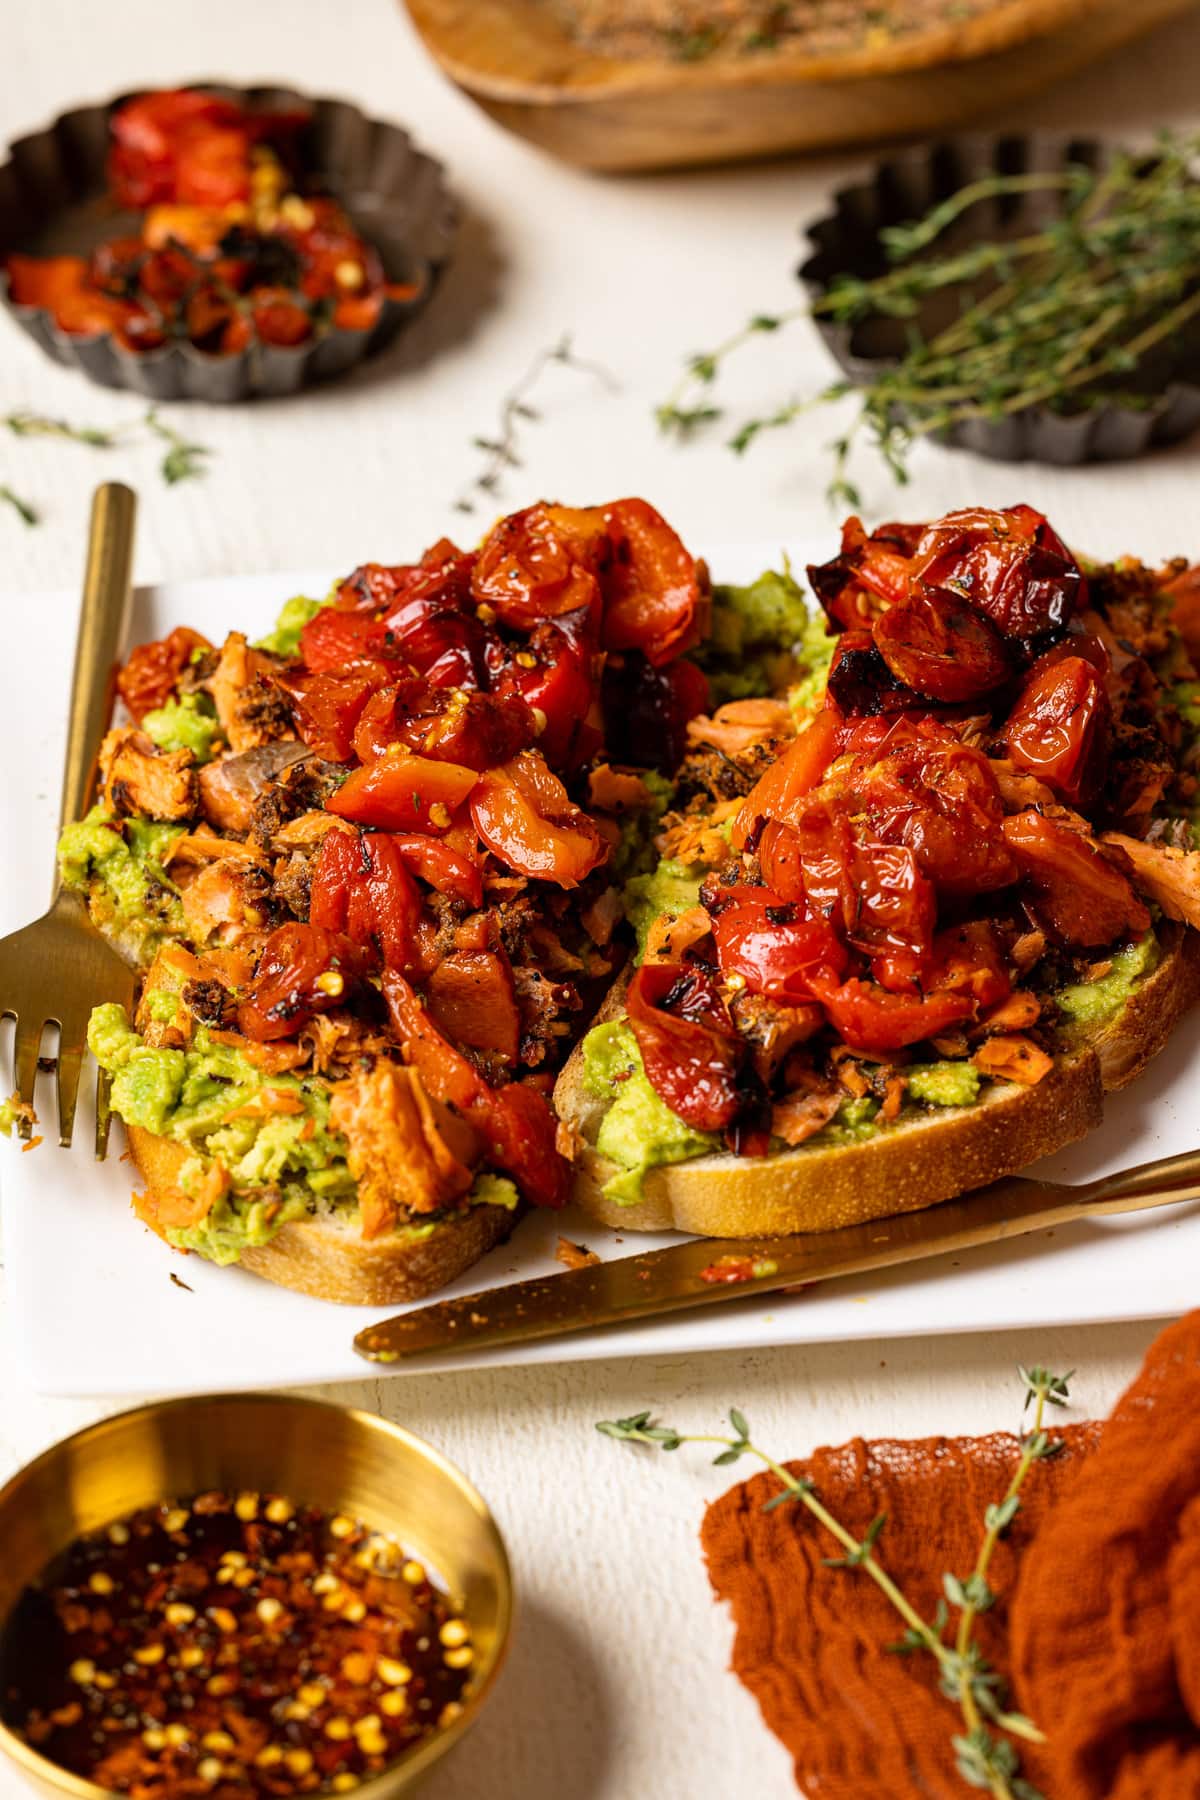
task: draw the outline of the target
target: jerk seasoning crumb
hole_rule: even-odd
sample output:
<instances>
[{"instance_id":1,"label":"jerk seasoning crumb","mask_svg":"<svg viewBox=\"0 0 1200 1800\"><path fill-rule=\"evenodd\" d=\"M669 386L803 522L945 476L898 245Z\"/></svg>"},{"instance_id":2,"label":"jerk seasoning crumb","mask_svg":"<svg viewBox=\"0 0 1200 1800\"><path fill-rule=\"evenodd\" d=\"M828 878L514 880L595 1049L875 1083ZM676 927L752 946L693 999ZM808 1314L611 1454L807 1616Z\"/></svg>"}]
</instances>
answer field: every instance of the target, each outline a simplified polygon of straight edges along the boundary
<instances>
[{"instance_id":1,"label":"jerk seasoning crumb","mask_svg":"<svg viewBox=\"0 0 1200 1800\"><path fill-rule=\"evenodd\" d=\"M0 1647L0 1709L8 1726L57 1764L131 1800L243 1800L247 1797L349 1792L458 1713L474 1660L470 1626L450 1609L421 1564L353 1519L294 1504L281 1495L211 1493L142 1510L76 1542L19 1602Z\"/></svg>"}]
</instances>

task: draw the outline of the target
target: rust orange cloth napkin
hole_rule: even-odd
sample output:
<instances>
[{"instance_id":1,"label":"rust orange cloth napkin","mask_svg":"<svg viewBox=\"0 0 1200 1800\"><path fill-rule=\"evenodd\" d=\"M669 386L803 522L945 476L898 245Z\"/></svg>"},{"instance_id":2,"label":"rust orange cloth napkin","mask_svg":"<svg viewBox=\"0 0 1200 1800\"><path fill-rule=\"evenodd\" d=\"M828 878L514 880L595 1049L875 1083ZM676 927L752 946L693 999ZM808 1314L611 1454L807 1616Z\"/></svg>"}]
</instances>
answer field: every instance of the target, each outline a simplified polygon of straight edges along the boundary
<instances>
[{"instance_id":1,"label":"rust orange cloth napkin","mask_svg":"<svg viewBox=\"0 0 1200 1800\"><path fill-rule=\"evenodd\" d=\"M1043 1749L1022 1745L1022 1773L1050 1800L1200 1800L1200 1312L1166 1329L1108 1423L1066 1427L1062 1454L1035 1465L1023 1490L1021 1510L997 1550L988 1575L998 1601L978 1621L975 1638L991 1663L1012 1677L1012 1701L1049 1735ZM735 1627L733 1666L793 1758L797 1782L815 1800L963 1800L970 1791L956 1770L951 1738L962 1730L958 1708L939 1692L931 1658L890 1652L904 1628L889 1602L863 1573L824 1566L839 1548L807 1511L795 1505L762 1512L779 1484L767 1473L737 1486L708 1509L701 1537L714 1590L731 1605ZM925 1618L933 1618L947 1570L965 1579L973 1565L987 1505L1002 1497L1019 1451L1016 1437L1001 1434L979 1439L853 1442L788 1467L811 1481L830 1510L860 1537L879 1513L887 1514L878 1557Z\"/></svg>"}]
</instances>

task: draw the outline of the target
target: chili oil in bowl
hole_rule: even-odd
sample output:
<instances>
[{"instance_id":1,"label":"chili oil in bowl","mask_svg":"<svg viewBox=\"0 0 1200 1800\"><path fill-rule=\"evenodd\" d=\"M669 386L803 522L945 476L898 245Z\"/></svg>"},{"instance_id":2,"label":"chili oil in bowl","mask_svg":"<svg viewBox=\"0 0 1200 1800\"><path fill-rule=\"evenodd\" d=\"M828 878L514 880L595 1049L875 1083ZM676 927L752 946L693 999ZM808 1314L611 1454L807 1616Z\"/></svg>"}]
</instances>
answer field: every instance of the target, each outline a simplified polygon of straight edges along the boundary
<instances>
[{"instance_id":1,"label":"chili oil in bowl","mask_svg":"<svg viewBox=\"0 0 1200 1800\"><path fill-rule=\"evenodd\" d=\"M43 1794L85 1797L153 1793L158 1800L236 1800L354 1792L369 1800L406 1794L472 1723L490 1690L504 1654L511 1613L511 1583L503 1543L482 1499L459 1472L418 1439L372 1415L292 1397L251 1395L187 1399L147 1406L90 1427L49 1450L0 1490L0 1532L7 1551L0 1576L0 1746Z\"/></svg>"}]
</instances>

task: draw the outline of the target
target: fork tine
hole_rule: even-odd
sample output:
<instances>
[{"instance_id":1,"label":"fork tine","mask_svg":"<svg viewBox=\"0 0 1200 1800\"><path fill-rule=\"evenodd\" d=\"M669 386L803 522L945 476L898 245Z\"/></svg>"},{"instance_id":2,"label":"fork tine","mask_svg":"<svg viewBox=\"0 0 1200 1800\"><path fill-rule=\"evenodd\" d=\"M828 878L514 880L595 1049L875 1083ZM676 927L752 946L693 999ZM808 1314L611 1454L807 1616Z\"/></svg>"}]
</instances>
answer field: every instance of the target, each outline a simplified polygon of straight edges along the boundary
<instances>
[{"instance_id":1,"label":"fork tine","mask_svg":"<svg viewBox=\"0 0 1200 1800\"><path fill-rule=\"evenodd\" d=\"M111 1119L110 1101L111 1077L107 1071L98 1067L96 1089L95 1150L95 1157L98 1162L106 1159Z\"/></svg>"},{"instance_id":2,"label":"fork tine","mask_svg":"<svg viewBox=\"0 0 1200 1800\"><path fill-rule=\"evenodd\" d=\"M57 1092L60 1147L71 1146L83 1056L83 1049L68 1046L60 1042L57 1060Z\"/></svg>"},{"instance_id":3,"label":"fork tine","mask_svg":"<svg viewBox=\"0 0 1200 1800\"><path fill-rule=\"evenodd\" d=\"M14 1061L15 1077L15 1090L20 1100L26 1105L32 1107L34 1098L40 1046L44 1028L44 1024L26 1025L19 1018L17 1024ZM31 1136L32 1127L27 1118L18 1119L18 1135L26 1140Z\"/></svg>"}]
</instances>

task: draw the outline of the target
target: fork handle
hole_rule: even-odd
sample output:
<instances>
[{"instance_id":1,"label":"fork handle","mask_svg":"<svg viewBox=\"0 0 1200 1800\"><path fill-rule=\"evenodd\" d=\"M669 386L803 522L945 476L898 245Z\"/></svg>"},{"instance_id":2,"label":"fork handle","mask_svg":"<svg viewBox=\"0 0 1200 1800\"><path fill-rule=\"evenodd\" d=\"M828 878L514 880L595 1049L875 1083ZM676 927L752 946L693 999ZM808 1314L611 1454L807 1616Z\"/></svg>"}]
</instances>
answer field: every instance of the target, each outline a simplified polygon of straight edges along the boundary
<instances>
[{"instance_id":1,"label":"fork handle","mask_svg":"<svg viewBox=\"0 0 1200 1800\"><path fill-rule=\"evenodd\" d=\"M93 495L86 568L69 705L67 743L62 792L60 828L80 817L88 806L93 790L99 746L110 720L115 690L116 672L129 621L136 496L129 487L113 481L99 486Z\"/></svg>"}]
</instances>

